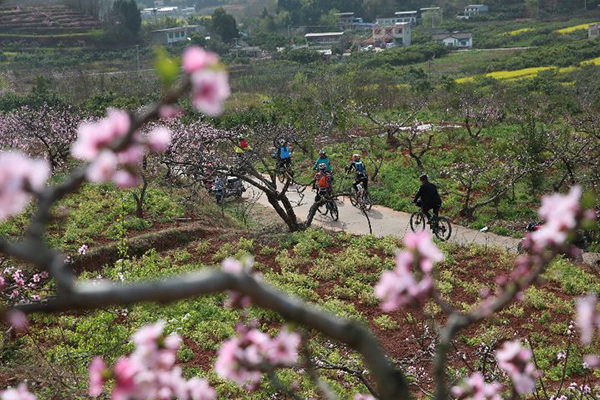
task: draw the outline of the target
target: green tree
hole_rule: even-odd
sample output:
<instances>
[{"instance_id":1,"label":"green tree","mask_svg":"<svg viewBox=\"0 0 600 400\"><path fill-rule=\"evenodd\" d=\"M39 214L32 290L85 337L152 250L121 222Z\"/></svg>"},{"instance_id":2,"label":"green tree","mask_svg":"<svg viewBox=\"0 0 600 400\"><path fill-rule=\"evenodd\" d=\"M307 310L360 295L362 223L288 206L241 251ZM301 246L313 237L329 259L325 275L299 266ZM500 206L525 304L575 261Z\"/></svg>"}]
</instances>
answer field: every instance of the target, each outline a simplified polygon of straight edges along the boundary
<instances>
[{"instance_id":1,"label":"green tree","mask_svg":"<svg viewBox=\"0 0 600 400\"><path fill-rule=\"evenodd\" d=\"M117 0L113 5L113 20L115 23L117 30L121 34L126 33L134 37L138 37L141 27L141 15L139 9L135 0Z\"/></svg>"},{"instance_id":2,"label":"green tree","mask_svg":"<svg viewBox=\"0 0 600 400\"><path fill-rule=\"evenodd\" d=\"M216 8L212 15L212 20L210 28L212 33L220 37L223 42L229 43L234 39L239 37L239 33L236 20L233 16L229 14L222 8Z\"/></svg>"}]
</instances>

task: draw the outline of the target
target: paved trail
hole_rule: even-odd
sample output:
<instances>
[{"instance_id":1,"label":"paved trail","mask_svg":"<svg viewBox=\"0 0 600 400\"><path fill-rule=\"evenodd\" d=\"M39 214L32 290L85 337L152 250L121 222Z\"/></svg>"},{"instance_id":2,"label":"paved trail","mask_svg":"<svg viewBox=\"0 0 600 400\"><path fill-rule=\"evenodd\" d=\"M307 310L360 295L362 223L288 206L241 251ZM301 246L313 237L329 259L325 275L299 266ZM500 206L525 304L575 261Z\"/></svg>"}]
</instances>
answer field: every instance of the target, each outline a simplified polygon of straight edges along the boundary
<instances>
[{"instance_id":1,"label":"paved trail","mask_svg":"<svg viewBox=\"0 0 600 400\"><path fill-rule=\"evenodd\" d=\"M343 231L358 235L364 235L369 234L369 227L366 219L359 209L353 206L347 198L341 198L337 203L339 210L339 221L334 221L328 216L317 213L312 224L335 231ZM402 237L410 228L410 214L396 211L382 206L374 206L369 214L374 235L380 237L392 235ZM487 232L482 232L453 224L452 238L448 241L463 245L474 243L482 246L503 248L511 252L516 252L520 239L506 237ZM304 198L292 185L288 196L294 205L301 204L295 209L297 215L301 220L305 220L316 195L308 189L304 193ZM600 258L598 254L585 253L584 258L587 263L593 264ZM259 198L258 203L266 207L272 208L264 195Z\"/></svg>"}]
</instances>

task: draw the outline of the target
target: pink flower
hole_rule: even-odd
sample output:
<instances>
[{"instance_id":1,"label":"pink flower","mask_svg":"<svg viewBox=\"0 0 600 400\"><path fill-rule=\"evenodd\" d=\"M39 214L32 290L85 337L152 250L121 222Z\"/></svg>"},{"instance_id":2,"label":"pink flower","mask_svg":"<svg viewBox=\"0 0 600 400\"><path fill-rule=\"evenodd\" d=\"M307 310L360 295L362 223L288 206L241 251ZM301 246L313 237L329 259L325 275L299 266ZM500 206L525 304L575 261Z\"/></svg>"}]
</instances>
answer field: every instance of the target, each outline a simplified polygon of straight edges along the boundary
<instances>
[{"instance_id":1,"label":"pink flower","mask_svg":"<svg viewBox=\"0 0 600 400\"><path fill-rule=\"evenodd\" d=\"M25 285L25 281L21 278L17 278L19 279L15 279L15 282L17 286L21 287Z\"/></svg>"},{"instance_id":2,"label":"pink flower","mask_svg":"<svg viewBox=\"0 0 600 400\"><path fill-rule=\"evenodd\" d=\"M12 326L16 332L22 333L26 331L28 326L27 316L23 312L16 310L12 310L6 313L6 319L8 324Z\"/></svg>"},{"instance_id":3,"label":"pink flower","mask_svg":"<svg viewBox=\"0 0 600 400\"><path fill-rule=\"evenodd\" d=\"M207 381L203 379L197 378L191 378L187 383L187 389L189 393L189 397L193 400L216 400L216 393L214 389L210 387Z\"/></svg>"},{"instance_id":4,"label":"pink flower","mask_svg":"<svg viewBox=\"0 0 600 400\"><path fill-rule=\"evenodd\" d=\"M140 367L130 359L126 357L121 357L116 363L114 367L114 373L116 381L115 389L113 391L113 399L128 399L130 395L136 393L137 388L134 379L136 375L140 370Z\"/></svg>"},{"instance_id":5,"label":"pink flower","mask_svg":"<svg viewBox=\"0 0 600 400\"><path fill-rule=\"evenodd\" d=\"M354 396L354 400L375 400L375 398L373 396L365 394L358 394Z\"/></svg>"},{"instance_id":6,"label":"pink flower","mask_svg":"<svg viewBox=\"0 0 600 400\"><path fill-rule=\"evenodd\" d=\"M112 179L117 186L121 188L127 188L138 187L140 183L139 177L127 171L123 170L118 170L115 174Z\"/></svg>"},{"instance_id":7,"label":"pink flower","mask_svg":"<svg viewBox=\"0 0 600 400\"><path fill-rule=\"evenodd\" d=\"M230 92L227 73L223 71L207 70L202 70L194 73L191 78L193 90L192 97L192 103L195 108L204 113L210 116L216 116L221 114L223 110L223 102L229 97Z\"/></svg>"},{"instance_id":8,"label":"pink flower","mask_svg":"<svg viewBox=\"0 0 600 400\"><path fill-rule=\"evenodd\" d=\"M34 274L32 278L33 282L37 283L40 282L41 279L39 274Z\"/></svg>"},{"instance_id":9,"label":"pink flower","mask_svg":"<svg viewBox=\"0 0 600 400\"><path fill-rule=\"evenodd\" d=\"M156 347L159 340L162 337L165 324L165 321L160 321L154 324L148 325L143 327L135 333L132 337L134 344L138 347Z\"/></svg>"},{"instance_id":10,"label":"pink flower","mask_svg":"<svg viewBox=\"0 0 600 400\"><path fill-rule=\"evenodd\" d=\"M140 163L143 159L146 154L146 147L139 145L132 145L125 150L117 153L117 158L119 165L136 165Z\"/></svg>"},{"instance_id":11,"label":"pink flower","mask_svg":"<svg viewBox=\"0 0 600 400\"><path fill-rule=\"evenodd\" d=\"M600 325L600 314L596 313L597 298L595 294L591 293L589 295L583 298L578 298L576 306L576 322L581 332L581 343L588 346L591 342L595 331L595 325Z\"/></svg>"},{"instance_id":12,"label":"pink flower","mask_svg":"<svg viewBox=\"0 0 600 400\"><path fill-rule=\"evenodd\" d=\"M88 247L88 246L84 244L85 245L83 245L79 248L78 253L80 255L85 255L87 253Z\"/></svg>"},{"instance_id":13,"label":"pink flower","mask_svg":"<svg viewBox=\"0 0 600 400\"><path fill-rule=\"evenodd\" d=\"M581 188L575 185L566 196L557 193L549 196L544 196L539 212L539 216L545 220L545 224L541 226L538 230L530 234L535 249L539 250L551 245L559 245L563 244L567 237L567 233L575 227L577 222L577 215L580 210L579 202L581 195Z\"/></svg>"},{"instance_id":14,"label":"pink flower","mask_svg":"<svg viewBox=\"0 0 600 400\"><path fill-rule=\"evenodd\" d=\"M11 299L14 299L18 297L20 293L18 290L13 290L10 296Z\"/></svg>"},{"instance_id":15,"label":"pink flower","mask_svg":"<svg viewBox=\"0 0 600 400\"><path fill-rule=\"evenodd\" d=\"M486 384L484 380L483 376L480 372L476 372L465 380L463 386L456 386L451 389L451 391L454 397L460 400L466 399L481 400L501 400L500 394L502 390L502 386L498 383Z\"/></svg>"},{"instance_id":16,"label":"pink flower","mask_svg":"<svg viewBox=\"0 0 600 400\"><path fill-rule=\"evenodd\" d=\"M109 146L118 138L125 136L128 132L131 126L131 120L129 114L125 111L114 109L109 109L107 113L107 117L97 122L87 122L82 124L78 130L78 139L74 144L71 152L74 157L82 160L93 161L99 154L104 149Z\"/></svg>"},{"instance_id":17,"label":"pink flower","mask_svg":"<svg viewBox=\"0 0 600 400\"><path fill-rule=\"evenodd\" d=\"M40 300L40 296L38 295L32 295L32 300L34 301L38 301Z\"/></svg>"},{"instance_id":18,"label":"pink flower","mask_svg":"<svg viewBox=\"0 0 600 400\"><path fill-rule=\"evenodd\" d=\"M5 284L5 280L4 277L0 276L0 290L4 288Z\"/></svg>"},{"instance_id":19,"label":"pink flower","mask_svg":"<svg viewBox=\"0 0 600 400\"><path fill-rule=\"evenodd\" d=\"M585 355L583 359L585 363L588 367L592 369L596 369L600 368L600 357L596 355Z\"/></svg>"},{"instance_id":20,"label":"pink flower","mask_svg":"<svg viewBox=\"0 0 600 400\"><path fill-rule=\"evenodd\" d=\"M86 173L86 176L89 181L98 183L110 181L116 173L118 163L116 155L112 151L105 150L95 159L89 167Z\"/></svg>"},{"instance_id":21,"label":"pink flower","mask_svg":"<svg viewBox=\"0 0 600 400\"><path fill-rule=\"evenodd\" d=\"M34 191L38 192L42 190L50 174L50 169L47 162L43 161L30 159L22 153L14 152L0 152L0 221L23 211L29 202L31 197L29 191Z\"/></svg>"},{"instance_id":22,"label":"pink flower","mask_svg":"<svg viewBox=\"0 0 600 400\"><path fill-rule=\"evenodd\" d=\"M36 396L29 392L25 384L20 384L17 389L9 389L5 391L0 392L0 400L36 400Z\"/></svg>"},{"instance_id":23,"label":"pink flower","mask_svg":"<svg viewBox=\"0 0 600 400\"><path fill-rule=\"evenodd\" d=\"M287 366L292 365L297 361L298 355L298 349L301 339L299 334L295 332L291 332L284 330L278 334L275 338L271 340L267 347L267 355L270 362L275 365Z\"/></svg>"},{"instance_id":24,"label":"pink flower","mask_svg":"<svg viewBox=\"0 0 600 400\"><path fill-rule=\"evenodd\" d=\"M171 142L171 137L172 135L170 130L164 127L158 127L152 131L149 135L148 139L148 143L152 151L158 153L162 153L167 150L168 147Z\"/></svg>"},{"instance_id":25,"label":"pink flower","mask_svg":"<svg viewBox=\"0 0 600 400\"><path fill-rule=\"evenodd\" d=\"M535 388L535 382L539 375L531 361L532 355L531 350L523 347L518 340L513 342L505 342L502 348L496 352L496 357L499 367L505 371L512 379L515 390L521 394L527 394L532 392Z\"/></svg>"},{"instance_id":26,"label":"pink flower","mask_svg":"<svg viewBox=\"0 0 600 400\"><path fill-rule=\"evenodd\" d=\"M206 51L198 46L192 46L187 48L186 48L182 56L182 65L184 70L189 74L196 72L210 66L214 66L218 64L219 60L218 55L214 53Z\"/></svg>"},{"instance_id":27,"label":"pink flower","mask_svg":"<svg viewBox=\"0 0 600 400\"><path fill-rule=\"evenodd\" d=\"M425 231L414 233L410 232L405 236L404 241L406 248L412 250L416 250L422 259L430 261L431 264L427 263L427 268L423 269L424 272L432 272L428 267L432 267L432 263L441 262L443 259L443 255L432 241L429 233Z\"/></svg>"},{"instance_id":28,"label":"pink flower","mask_svg":"<svg viewBox=\"0 0 600 400\"><path fill-rule=\"evenodd\" d=\"M165 105L159 108L159 118L164 119L170 119L182 116L184 115L184 111L179 107L170 105Z\"/></svg>"},{"instance_id":29,"label":"pink flower","mask_svg":"<svg viewBox=\"0 0 600 400\"><path fill-rule=\"evenodd\" d=\"M107 367L102 358L97 356L98 357L94 357L89 367L89 375L90 379L89 384L89 395L92 397L98 397L102 392L105 381L105 377L107 372Z\"/></svg>"}]
</instances>

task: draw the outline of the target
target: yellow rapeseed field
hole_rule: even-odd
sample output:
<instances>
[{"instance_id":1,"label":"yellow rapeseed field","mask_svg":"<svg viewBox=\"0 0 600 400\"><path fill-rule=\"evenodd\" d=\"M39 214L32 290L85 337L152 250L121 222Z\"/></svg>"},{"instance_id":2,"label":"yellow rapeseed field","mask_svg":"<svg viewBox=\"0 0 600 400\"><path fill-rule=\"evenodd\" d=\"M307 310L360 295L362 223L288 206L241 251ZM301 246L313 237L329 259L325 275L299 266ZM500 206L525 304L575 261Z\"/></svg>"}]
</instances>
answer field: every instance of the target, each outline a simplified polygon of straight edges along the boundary
<instances>
[{"instance_id":1,"label":"yellow rapeseed field","mask_svg":"<svg viewBox=\"0 0 600 400\"><path fill-rule=\"evenodd\" d=\"M508 35L515 36L524 33L529 32L535 30L532 28L523 28L519 29L503 33L502 35Z\"/></svg>"},{"instance_id":2,"label":"yellow rapeseed field","mask_svg":"<svg viewBox=\"0 0 600 400\"><path fill-rule=\"evenodd\" d=\"M571 33L578 30L587 30L591 24L589 23L587 24L583 24L565 28L557 30L556 32L560 34L566 34Z\"/></svg>"}]
</instances>

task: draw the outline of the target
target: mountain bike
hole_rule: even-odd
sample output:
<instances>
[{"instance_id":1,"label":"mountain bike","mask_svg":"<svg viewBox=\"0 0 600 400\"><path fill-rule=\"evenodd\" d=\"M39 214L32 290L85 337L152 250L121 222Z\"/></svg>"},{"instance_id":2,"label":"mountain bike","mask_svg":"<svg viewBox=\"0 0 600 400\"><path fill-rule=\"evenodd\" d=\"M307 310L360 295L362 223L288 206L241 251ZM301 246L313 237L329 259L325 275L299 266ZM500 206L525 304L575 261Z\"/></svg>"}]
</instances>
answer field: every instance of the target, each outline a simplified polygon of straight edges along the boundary
<instances>
[{"instance_id":1,"label":"mountain bike","mask_svg":"<svg viewBox=\"0 0 600 400\"><path fill-rule=\"evenodd\" d=\"M438 239L442 241L447 241L451 237L452 231L452 226L449 219L445 217L440 217L433 215L430 220L423 211L418 211L413 213L410 219L410 227L413 232L419 232L425 230L427 225L429 225L431 230Z\"/></svg>"},{"instance_id":2,"label":"mountain bike","mask_svg":"<svg viewBox=\"0 0 600 400\"><path fill-rule=\"evenodd\" d=\"M336 200L332 198L327 194L323 194L322 196L326 198L326 203L322 205L317 209L320 214L325 215L329 214L334 221L338 221L339 219L339 210L337 205L335 201Z\"/></svg>"},{"instance_id":3,"label":"mountain bike","mask_svg":"<svg viewBox=\"0 0 600 400\"><path fill-rule=\"evenodd\" d=\"M356 185L356 190L353 185L351 191L350 201L353 206L365 211L370 211L373 205L373 200L369 192L363 188L362 182Z\"/></svg>"},{"instance_id":4,"label":"mountain bike","mask_svg":"<svg viewBox=\"0 0 600 400\"><path fill-rule=\"evenodd\" d=\"M291 163L287 163L283 164L280 161L278 167L277 165L278 178L281 183L282 183L289 179L289 180L293 181L294 172L293 171Z\"/></svg>"}]
</instances>

